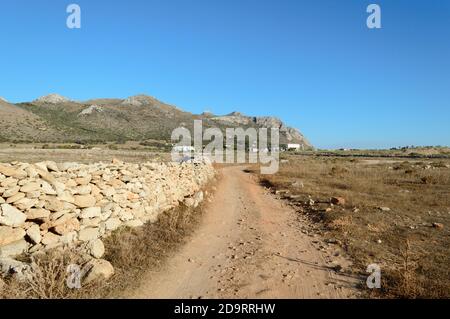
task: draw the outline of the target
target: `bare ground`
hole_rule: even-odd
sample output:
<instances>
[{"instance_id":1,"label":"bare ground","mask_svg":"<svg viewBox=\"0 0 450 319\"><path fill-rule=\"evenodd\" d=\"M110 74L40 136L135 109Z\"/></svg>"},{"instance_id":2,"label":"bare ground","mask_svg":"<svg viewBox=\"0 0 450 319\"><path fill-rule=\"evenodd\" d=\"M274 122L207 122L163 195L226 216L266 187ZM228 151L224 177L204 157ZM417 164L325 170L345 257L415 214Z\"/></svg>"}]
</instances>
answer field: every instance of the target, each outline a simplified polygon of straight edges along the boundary
<instances>
[{"instance_id":1,"label":"bare ground","mask_svg":"<svg viewBox=\"0 0 450 319\"><path fill-rule=\"evenodd\" d=\"M9 145L0 144L0 163L15 161L33 163L48 160L58 162L68 162L91 163L102 161L106 162L110 161L114 158L118 158L126 162L138 163L152 160L159 161L166 161L170 159L170 154L161 152L161 153L150 151L125 149L111 150L103 148L87 149L41 149L42 146L30 145L21 145L15 148L10 148Z\"/></svg>"},{"instance_id":2,"label":"bare ground","mask_svg":"<svg viewBox=\"0 0 450 319\"><path fill-rule=\"evenodd\" d=\"M261 186L253 175L245 173L242 167L235 167L222 168L222 176L212 201L207 205L203 221L196 232L184 247L168 260L165 267L146 274L137 289L125 291L123 297L130 298L350 298L360 295L355 287L360 281L343 272L335 271L336 266L347 268L350 264L338 247L333 245L324 246L319 236L311 231L312 226L291 207L276 199Z\"/></svg>"}]
</instances>

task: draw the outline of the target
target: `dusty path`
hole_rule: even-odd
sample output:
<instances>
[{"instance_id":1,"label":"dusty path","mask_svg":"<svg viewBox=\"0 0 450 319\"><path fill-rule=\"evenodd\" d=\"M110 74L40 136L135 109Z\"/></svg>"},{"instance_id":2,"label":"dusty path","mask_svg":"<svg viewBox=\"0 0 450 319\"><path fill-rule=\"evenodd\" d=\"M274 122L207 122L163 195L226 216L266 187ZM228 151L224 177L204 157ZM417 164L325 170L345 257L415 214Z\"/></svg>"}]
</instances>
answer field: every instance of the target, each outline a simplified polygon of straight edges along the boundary
<instances>
[{"instance_id":1,"label":"dusty path","mask_svg":"<svg viewBox=\"0 0 450 319\"><path fill-rule=\"evenodd\" d=\"M333 256L338 247L328 247L328 253L324 251L316 237L304 231L306 226L293 209L276 199L257 183L253 176L244 172L242 167L227 167L222 170L222 177L212 202L208 205L202 224L188 243L173 257L168 261L166 268L159 272L147 274L139 288L135 291L126 293L126 297L139 298L346 298L354 296L353 281L348 277L338 274L332 269L337 261L341 264L346 261Z\"/></svg>"}]
</instances>

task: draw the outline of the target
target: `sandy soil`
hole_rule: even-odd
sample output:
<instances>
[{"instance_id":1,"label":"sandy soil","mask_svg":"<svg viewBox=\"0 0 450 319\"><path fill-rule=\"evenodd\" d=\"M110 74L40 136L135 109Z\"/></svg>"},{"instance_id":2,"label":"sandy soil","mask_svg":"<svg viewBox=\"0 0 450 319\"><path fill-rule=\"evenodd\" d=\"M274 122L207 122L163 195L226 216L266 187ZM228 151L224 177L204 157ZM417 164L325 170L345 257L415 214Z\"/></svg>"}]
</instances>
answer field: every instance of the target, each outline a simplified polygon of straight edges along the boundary
<instances>
[{"instance_id":1,"label":"sandy soil","mask_svg":"<svg viewBox=\"0 0 450 319\"><path fill-rule=\"evenodd\" d=\"M309 231L310 227L307 220L302 218L293 208L276 199L257 183L254 176L244 172L242 167L234 167L222 168L222 175L213 199L207 206L203 222L187 244L168 261L166 267L159 271L146 274L138 290L124 292L124 297L133 298L351 298L359 295L354 286L358 280L335 270L336 264L347 268L349 264L337 246L325 244L320 240L320 236Z\"/></svg>"}]
</instances>

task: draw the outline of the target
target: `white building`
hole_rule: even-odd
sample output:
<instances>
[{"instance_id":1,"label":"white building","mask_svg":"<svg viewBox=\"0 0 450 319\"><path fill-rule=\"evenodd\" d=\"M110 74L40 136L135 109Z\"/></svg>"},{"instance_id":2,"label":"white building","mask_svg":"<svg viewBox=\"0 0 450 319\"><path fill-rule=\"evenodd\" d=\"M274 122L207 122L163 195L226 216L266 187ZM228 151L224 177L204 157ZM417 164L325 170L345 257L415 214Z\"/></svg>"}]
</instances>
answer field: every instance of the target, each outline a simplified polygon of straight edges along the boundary
<instances>
[{"instance_id":1,"label":"white building","mask_svg":"<svg viewBox=\"0 0 450 319\"><path fill-rule=\"evenodd\" d=\"M300 144L288 144L287 146L287 150L300 150L302 148Z\"/></svg>"}]
</instances>

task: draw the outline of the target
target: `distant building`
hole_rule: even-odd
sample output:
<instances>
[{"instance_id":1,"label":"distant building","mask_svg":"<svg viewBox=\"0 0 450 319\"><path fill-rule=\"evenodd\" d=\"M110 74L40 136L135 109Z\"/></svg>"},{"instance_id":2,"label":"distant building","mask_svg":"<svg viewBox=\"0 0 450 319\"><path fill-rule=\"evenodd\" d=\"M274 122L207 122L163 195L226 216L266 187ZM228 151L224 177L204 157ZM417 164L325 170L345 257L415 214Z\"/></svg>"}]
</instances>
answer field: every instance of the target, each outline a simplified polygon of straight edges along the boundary
<instances>
[{"instance_id":1,"label":"distant building","mask_svg":"<svg viewBox=\"0 0 450 319\"><path fill-rule=\"evenodd\" d=\"M299 150L303 147L299 144L287 144L287 150Z\"/></svg>"}]
</instances>

